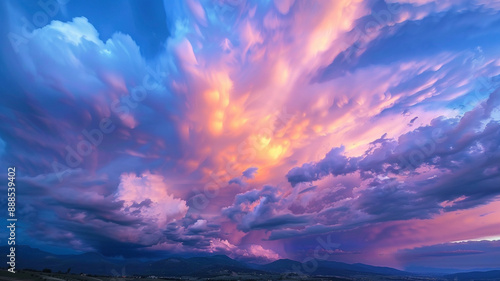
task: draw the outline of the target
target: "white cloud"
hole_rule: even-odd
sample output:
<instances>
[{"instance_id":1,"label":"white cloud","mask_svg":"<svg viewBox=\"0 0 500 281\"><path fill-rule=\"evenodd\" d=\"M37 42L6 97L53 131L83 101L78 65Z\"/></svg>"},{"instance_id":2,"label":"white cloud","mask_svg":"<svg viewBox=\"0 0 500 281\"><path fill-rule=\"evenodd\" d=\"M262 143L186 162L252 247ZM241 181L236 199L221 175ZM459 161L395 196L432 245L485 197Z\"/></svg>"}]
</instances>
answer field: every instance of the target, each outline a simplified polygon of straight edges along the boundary
<instances>
[{"instance_id":1,"label":"white cloud","mask_svg":"<svg viewBox=\"0 0 500 281\"><path fill-rule=\"evenodd\" d=\"M115 195L117 200L123 200L124 204L123 211L147 221L154 222L161 228L166 226L166 224L177 219L184 217L188 210L185 200L179 199L168 193L168 188L162 176L146 173L138 177L133 174L121 174L121 182Z\"/></svg>"}]
</instances>

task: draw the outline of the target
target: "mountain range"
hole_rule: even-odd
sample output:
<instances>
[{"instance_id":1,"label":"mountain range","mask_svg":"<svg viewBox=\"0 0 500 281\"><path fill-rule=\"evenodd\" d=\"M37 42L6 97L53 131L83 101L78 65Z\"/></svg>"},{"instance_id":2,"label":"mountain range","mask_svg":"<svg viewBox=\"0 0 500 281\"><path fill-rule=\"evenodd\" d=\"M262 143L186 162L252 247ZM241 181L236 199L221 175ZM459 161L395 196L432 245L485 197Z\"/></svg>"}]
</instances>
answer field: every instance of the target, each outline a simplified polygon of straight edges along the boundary
<instances>
[{"instance_id":1,"label":"mountain range","mask_svg":"<svg viewBox=\"0 0 500 281\"><path fill-rule=\"evenodd\" d=\"M357 263L352 264L330 261L316 261L310 264L303 264L297 261L286 259L282 259L266 264L257 264L235 260L225 255L217 255L202 257L174 257L153 261L146 261L127 259L115 259L106 257L98 253L88 253L73 255L57 255L26 246L16 246L16 268L38 270L49 269L53 272L66 272L108 276L119 275L139 275L146 276L150 275L176 277L190 276L195 277L211 277L232 274L249 274L253 275L282 274L286 273L313 276L330 276L347 277L364 275L391 276L399 276L409 280L418 275L387 267L380 267ZM500 271L490 271L486 272L470 272L453 274L439 277L450 280L471 280L477 278L488 280L500 280ZM0 247L3 252L7 252L8 247Z\"/></svg>"}]
</instances>

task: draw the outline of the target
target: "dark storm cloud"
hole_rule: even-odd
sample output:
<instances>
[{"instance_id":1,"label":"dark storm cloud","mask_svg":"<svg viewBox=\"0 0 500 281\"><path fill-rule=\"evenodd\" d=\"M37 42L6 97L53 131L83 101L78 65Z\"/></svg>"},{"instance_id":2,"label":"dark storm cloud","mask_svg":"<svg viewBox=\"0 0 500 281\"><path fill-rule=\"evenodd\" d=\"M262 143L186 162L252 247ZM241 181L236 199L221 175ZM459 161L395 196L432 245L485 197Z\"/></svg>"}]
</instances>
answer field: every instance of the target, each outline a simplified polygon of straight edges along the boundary
<instances>
[{"instance_id":1,"label":"dark storm cloud","mask_svg":"<svg viewBox=\"0 0 500 281\"><path fill-rule=\"evenodd\" d=\"M433 120L430 125L421 127L400 136L397 140L385 138L385 135L371 143L371 148L361 157L346 157L343 153L343 148L334 148L323 159L316 163L308 163L290 170L286 177L293 187L302 182L312 182L330 175L337 176L358 171L368 184L367 188L354 203L354 208L375 216L375 221L398 220L416 218L429 218L443 210L448 211L471 208L491 201L500 194L498 187L500 180L500 123L490 118L492 111L500 105L498 101L499 91L491 93L489 99L473 110L466 113L460 118L451 119L439 118ZM430 167L436 170L435 175L422 178L418 169L422 167Z\"/></svg>"},{"instance_id":2,"label":"dark storm cloud","mask_svg":"<svg viewBox=\"0 0 500 281\"><path fill-rule=\"evenodd\" d=\"M294 168L289 171L287 175L288 181L294 186L299 183L304 182L310 182L318 180L330 174L337 176L338 175L343 175L354 172L357 168L356 166L357 158L351 158L349 159L343 155L344 147L340 147L338 148L334 148L326 154L325 158L316 163L308 163L304 164L299 168Z\"/></svg>"},{"instance_id":3,"label":"dark storm cloud","mask_svg":"<svg viewBox=\"0 0 500 281\"><path fill-rule=\"evenodd\" d=\"M467 268L471 269L480 266L494 268L498 265L494 261L496 256L500 253L500 241L492 241L485 240L481 241L468 241L453 243L449 243L426 246L402 250L398 252L397 257L408 264L408 268L428 267L433 268Z\"/></svg>"},{"instance_id":4,"label":"dark storm cloud","mask_svg":"<svg viewBox=\"0 0 500 281\"><path fill-rule=\"evenodd\" d=\"M249 168L244 171L243 171L242 175L246 178L251 179L253 179L258 170L258 168L256 167L251 167Z\"/></svg>"},{"instance_id":5,"label":"dark storm cloud","mask_svg":"<svg viewBox=\"0 0 500 281\"><path fill-rule=\"evenodd\" d=\"M185 250L190 250L192 251L206 249L211 245L211 240L219 235L220 225L207 224L207 220L191 220L191 221L187 218L180 223L176 222L169 224L164 232L165 238L176 243L180 243L184 246L189 248Z\"/></svg>"},{"instance_id":6,"label":"dark storm cloud","mask_svg":"<svg viewBox=\"0 0 500 281\"><path fill-rule=\"evenodd\" d=\"M309 221L309 216L305 215L295 215L289 214L277 215L275 212L278 206L277 204L281 199L278 193L278 189L271 186L265 186L260 190L253 190L237 195L233 205L223 209L222 214L226 216L230 219L238 223L238 229L247 232L251 230L262 229L278 229L284 227L306 225ZM248 209L249 205L255 205L252 209Z\"/></svg>"},{"instance_id":7,"label":"dark storm cloud","mask_svg":"<svg viewBox=\"0 0 500 281\"><path fill-rule=\"evenodd\" d=\"M256 167L251 167L242 172L242 176L231 179L228 183L229 184L237 184L241 186L245 186L246 184L245 179L253 179L258 170L258 168Z\"/></svg>"}]
</instances>

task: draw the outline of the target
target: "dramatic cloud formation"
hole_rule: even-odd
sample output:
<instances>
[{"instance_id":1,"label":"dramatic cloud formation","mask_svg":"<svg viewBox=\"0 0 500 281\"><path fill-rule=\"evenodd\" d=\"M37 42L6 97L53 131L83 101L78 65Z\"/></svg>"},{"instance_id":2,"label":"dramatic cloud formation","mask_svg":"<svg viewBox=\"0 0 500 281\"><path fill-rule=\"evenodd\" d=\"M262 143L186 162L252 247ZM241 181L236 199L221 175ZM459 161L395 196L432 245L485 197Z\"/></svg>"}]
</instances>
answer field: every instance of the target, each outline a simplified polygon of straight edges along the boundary
<instances>
[{"instance_id":1,"label":"dramatic cloud formation","mask_svg":"<svg viewBox=\"0 0 500 281\"><path fill-rule=\"evenodd\" d=\"M494 268L500 252L498 243L500 179L500 28L500 5L494 1L297 1L146 1L121 1L112 4L72 0L59 2L51 9L24 1L3 1L0 5L2 32L1 56L5 66L0 71L4 91L0 111L0 166L16 166L20 224L19 238L31 246L62 253L94 250L109 256L151 256L222 254L256 263L287 257L301 261L318 253L329 259L414 269L445 268Z\"/></svg>"},{"instance_id":2,"label":"dramatic cloud formation","mask_svg":"<svg viewBox=\"0 0 500 281\"><path fill-rule=\"evenodd\" d=\"M167 222L173 220L181 218L185 215L188 209L185 201L175 198L171 195L167 194L168 188L163 182L163 179L159 176L147 174L139 178L132 175L122 175L120 184L116 193L117 200L125 202L123 212L140 217L142 221L149 220L156 222L160 228L165 227ZM193 226L194 229L201 227L198 221Z\"/></svg>"}]
</instances>

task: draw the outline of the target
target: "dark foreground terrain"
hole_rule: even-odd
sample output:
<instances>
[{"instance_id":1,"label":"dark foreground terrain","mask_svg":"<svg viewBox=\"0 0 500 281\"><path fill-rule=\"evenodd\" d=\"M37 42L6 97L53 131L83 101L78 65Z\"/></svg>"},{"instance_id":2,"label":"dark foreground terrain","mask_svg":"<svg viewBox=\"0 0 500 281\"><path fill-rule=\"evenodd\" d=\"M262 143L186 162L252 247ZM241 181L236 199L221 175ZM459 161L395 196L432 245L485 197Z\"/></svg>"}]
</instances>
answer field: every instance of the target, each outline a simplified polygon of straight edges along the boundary
<instances>
[{"instance_id":1,"label":"dark foreground terrain","mask_svg":"<svg viewBox=\"0 0 500 281\"><path fill-rule=\"evenodd\" d=\"M500 280L500 270L481 272L470 272L445 275L434 274L426 276L385 267L379 267L362 264L351 264L329 261L315 261L314 268L296 261L285 259L278 260L267 264L256 264L235 260L223 255L218 255L206 257L193 257L189 258L175 257L152 261L145 261L129 259L125 260L120 260L108 258L96 253L87 253L79 255L56 255L25 246L18 246L16 250L16 273L10 273L5 268L0 271L0 280L50 280L54 281L69 280L92 280L96 281L149 279L162 280L322 280L455 280Z\"/></svg>"},{"instance_id":2,"label":"dark foreground terrain","mask_svg":"<svg viewBox=\"0 0 500 281\"><path fill-rule=\"evenodd\" d=\"M208 277L172 277L150 276L83 276L79 274L53 273L48 273L29 271L21 271L13 274L4 270L0 271L0 280L16 280L59 281L67 280L68 281L115 281L138 280L208 280L281 280L322 281L330 280L337 281L360 280L419 280L440 280L445 281L449 279L443 278L423 277L393 276L367 275L361 275L349 277L321 276L310 277L306 276L302 276L295 274L241 274L234 272L222 272L220 276Z\"/></svg>"}]
</instances>

